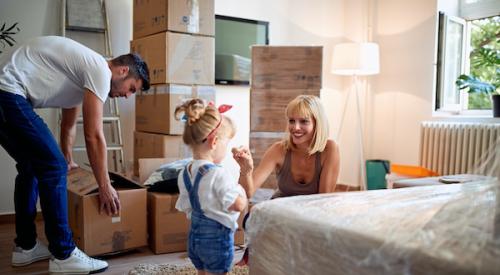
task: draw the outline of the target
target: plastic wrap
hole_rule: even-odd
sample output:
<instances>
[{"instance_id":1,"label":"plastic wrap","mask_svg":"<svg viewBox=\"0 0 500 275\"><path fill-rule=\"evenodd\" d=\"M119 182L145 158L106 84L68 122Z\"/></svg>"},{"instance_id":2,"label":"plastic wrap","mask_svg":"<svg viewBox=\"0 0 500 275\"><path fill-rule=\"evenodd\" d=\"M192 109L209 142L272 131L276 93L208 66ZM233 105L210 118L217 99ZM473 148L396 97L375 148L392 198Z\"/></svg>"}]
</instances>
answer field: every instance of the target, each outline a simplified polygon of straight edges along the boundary
<instances>
[{"instance_id":1,"label":"plastic wrap","mask_svg":"<svg viewBox=\"0 0 500 275\"><path fill-rule=\"evenodd\" d=\"M260 203L253 208L246 229L250 247L250 274L309 274L500 274L500 202L499 197L500 183L495 179L480 182L412 188L290 197Z\"/></svg>"}]
</instances>

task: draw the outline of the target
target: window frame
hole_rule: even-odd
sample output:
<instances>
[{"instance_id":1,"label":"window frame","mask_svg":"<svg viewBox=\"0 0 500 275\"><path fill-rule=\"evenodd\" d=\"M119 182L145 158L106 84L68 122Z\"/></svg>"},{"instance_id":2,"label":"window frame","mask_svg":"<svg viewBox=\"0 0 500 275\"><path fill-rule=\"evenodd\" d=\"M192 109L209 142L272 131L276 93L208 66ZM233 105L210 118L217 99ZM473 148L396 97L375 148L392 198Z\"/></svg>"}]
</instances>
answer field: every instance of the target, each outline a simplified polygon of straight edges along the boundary
<instances>
[{"instance_id":1,"label":"window frame","mask_svg":"<svg viewBox=\"0 0 500 275\"><path fill-rule=\"evenodd\" d=\"M465 71L466 55L465 49L466 49L467 28L466 22L464 19L454 16L446 15L443 13L439 13L439 28L438 59L437 90L435 95L437 100L436 105L436 111L440 112L459 113L463 107L461 103L463 99L461 91L457 97L458 102L454 103L446 103L446 96L450 93L456 93L458 90L454 80ZM452 68L458 71L458 74L452 79L447 79L447 70L451 68L447 65L451 64L452 58L447 55L451 45L447 45L451 41L450 37L454 34L450 33L451 24L458 24L461 28L461 38L459 58L460 59L459 68ZM444 84L446 83L452 84L448 87Z\"/></svg>"},{"instance_id":2,"label":"window frame","mask_svg":"<svg viewBox=\"0 0 500 275\"><path fill-rule=\"evenodd\" d=\"M489 16L474 18L475 19L448 15L439 11L438 20L439 20L437 29L438 33L436 73L436 82L434 96L435 104L433 110L433 116L490 117L492 109L468 109L469 94L464 90L459 90L458 104L452 104L444 102L444 96L446 92L443 84L446 80L446 45L448 33L448 27L451 22L463 25L463 30L461 58L461 64L460 73L451 81L457 93L455 81L460 74L470 74L470 54L472 50L471 41L472 21L489 17Z\"/></svg>"}]
</instances>

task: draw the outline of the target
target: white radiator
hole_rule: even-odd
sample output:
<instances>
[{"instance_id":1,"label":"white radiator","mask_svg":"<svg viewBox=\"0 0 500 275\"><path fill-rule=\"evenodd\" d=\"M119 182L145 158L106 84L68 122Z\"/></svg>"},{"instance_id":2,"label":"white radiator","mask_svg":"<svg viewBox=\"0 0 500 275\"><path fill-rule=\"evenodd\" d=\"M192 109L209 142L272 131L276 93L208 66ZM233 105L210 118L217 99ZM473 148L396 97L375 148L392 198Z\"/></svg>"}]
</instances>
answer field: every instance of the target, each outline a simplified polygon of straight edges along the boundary
<instances>
[{"instance_id":1,"label":"white radiator","mask_svg":"<svg viewBox=\"0 0 500 275\"><path fill-rule=\"evenodd\" d=\"M492 170L496 170L499 151L497 146L500 142L500 123L466 123L446 122L428 121L422 123L421 130L420 159L420 165L426 168L434 171L442 175L446 175L468 173L484 173Z\"/></svg>"}]
</instances>

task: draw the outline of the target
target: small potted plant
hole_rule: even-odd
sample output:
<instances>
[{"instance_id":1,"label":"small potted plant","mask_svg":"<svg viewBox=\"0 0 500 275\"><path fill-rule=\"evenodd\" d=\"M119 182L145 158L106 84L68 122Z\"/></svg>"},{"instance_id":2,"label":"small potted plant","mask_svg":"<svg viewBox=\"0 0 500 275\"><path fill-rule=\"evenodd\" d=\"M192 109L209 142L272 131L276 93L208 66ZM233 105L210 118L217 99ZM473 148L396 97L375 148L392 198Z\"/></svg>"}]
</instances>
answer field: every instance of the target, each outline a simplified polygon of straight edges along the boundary
<instances>
[{"instance_id":1,"label":"small potted plant","mask_svg":"<svg viewBox=\"0 0 500 275\"><path fill-rule=\"evenodd\" d=\"M500 117L500 48L498 43L500 35L500 21L497 16L482 21L478 26L478 30L472 33L472 44L474 49L470 54L470 75L461 74L455 82L459 90L467 89L468 93L484 94L483 98L486 100L490 99L492 103L493 117ZM474 99L477 100L479 96Z\"/></svg>"},{"instance_id":2,"label":"small potted plant","mask_svg":"<svg viewBox=\"0 0 500 275\"><path fill-rule=\"evenodd\" d=\"M472 75L460 75L456 81L457 86L460 90L468 88L468 93L481 93L488 94L491 96L493 115L493 117L500 117L500 68L496 69L497 80L491 83L488 83L479 79L479 78Z\"/></svg>"}]
</instances>

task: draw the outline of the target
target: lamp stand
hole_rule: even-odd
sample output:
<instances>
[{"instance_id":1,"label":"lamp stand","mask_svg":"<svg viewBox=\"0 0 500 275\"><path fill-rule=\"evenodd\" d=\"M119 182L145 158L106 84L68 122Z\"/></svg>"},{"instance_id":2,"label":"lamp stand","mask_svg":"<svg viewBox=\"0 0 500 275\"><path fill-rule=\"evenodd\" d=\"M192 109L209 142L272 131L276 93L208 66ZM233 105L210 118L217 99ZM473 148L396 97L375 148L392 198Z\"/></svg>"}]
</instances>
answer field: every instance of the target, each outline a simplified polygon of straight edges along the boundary
<instances>
[{"instance_id":1,"label":"lamp stand","mask_svg":"<svg viewBox=\"0 0 500 275\"><path fill-rule=\"evenodd\" d=\"M364 153L363 131L361 116L361 111L359 101L359 80L357 75L353 75L354 81L356 97L356 100L358 119L359 134L360 158L360 162L361 184L361 190L367 190L367 187L365 174Z\"/></svg>"},{"instance_id":2,"label":"lamp stand","mask_svg":"<svg viewBox=\"0 0 500 275\"><path fill-rule=\"evenodd\" d=\"M350 94L351 94L348 90L346 99L344 100L343 109L341 117L341 119L337 135L337 140L340 140L340 136L343 128L343 124L347 107L348 101L349 103Z\"/></svg>"},{"instance_id":3,"label":"lamp stand","mask_svg":"<svg viewBox=\"0 0 500 275\"><path fill-rule=\"evenodd\" d=\"M361 178L360 181L360 190L367 190L366 168L364 154L363 129L359 96L359 83L358 76L365 76L378 74L380 70L379 57L379 47L376 43L370 42L361 42L359 43L340 43L335 46L332 57L331 71L333 74L353 77L355 91L358 121L359 139L360 169ZM340 135L342 130L347 106L349 99L349 94L348 94L344 103L337 139L340 139Z\"/></svg>"},{"instance_id":4,"label":"lamp stand","mask_svg":"<svg viewBox=\"0 0 500 275\"><path fill-rule=\"evenodd\" d=\"M359 82L358 75L353 75L356 100L357 114L358 132L358 136L360 151L359 150L360 158L360 169L361 179L360 190L367 190L366 179L365 174L364 153L363 130L361 118L361 113L359 101ZM343 127L344 120L347 107L350 97L350 91L348 91L347 96L344 102L343 107L339 128L337 135L337 140L340 140L341 135Z\"/></svg>"}]
</instances>

